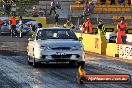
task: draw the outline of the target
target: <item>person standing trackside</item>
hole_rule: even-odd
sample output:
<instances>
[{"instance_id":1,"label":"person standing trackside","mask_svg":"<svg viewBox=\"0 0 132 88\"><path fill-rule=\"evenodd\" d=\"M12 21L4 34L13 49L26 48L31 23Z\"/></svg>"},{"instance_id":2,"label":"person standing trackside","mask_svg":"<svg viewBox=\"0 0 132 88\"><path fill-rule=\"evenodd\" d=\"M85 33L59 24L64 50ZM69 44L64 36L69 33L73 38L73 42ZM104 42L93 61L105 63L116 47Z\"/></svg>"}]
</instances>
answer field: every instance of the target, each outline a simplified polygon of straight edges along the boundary
<instances>
[{"instance_id":1,"label":"person standing trackside","mask_svg":"<svg viewBox=\"0 0 132 88\"><path fill-rule=\"evenodd\" d=\"M85 24L87 21L85 18L84 21L82 25L82 31L84 34L86 30L85 29Z\"/></svg>"},{"instance_id":2,"label":"person standing trackside","mask_svg":"<svg viewBox=\"0 0 132 88\"><path fill-rule=\"evenodd\" d=\"M87 18L87 21L85 23L85 29L84 33L86 30L86 33L92 33L92 23L90 22L90 18Z\"/></svg>"},{"instance_id":3,"label":"person standing trackside","mask_svg":"<svg viewBox=\"0 0 132 88\"><path fill-rule=\"evenodd\" d=\"M118 29L117 35L117 39L116 43L119 44L123 44L121 43L126 44L126 35L127 23L125 23L125 18L124 17L120 17L120 21L117 25L117 31Z\"/></svg>"},{"instance_id":4,"label":"person standing trackside","mask_svg":"<svg viewBox=\"0 0 132 88\"><path fill-rule=\"evenodd\" d=\"M20 32L19 37L20 37L24 36L22 34L23 27L22 16L19 16L19 32L20 30L19 34Z\"/></svg>"},{"instance_id":5,"label":"person standing trackside","mask_svg":"<svg viewBox=\"0 0 132 88\"><path fill-rule=\"evenodd\" d=\"M65 23L63 27L65 28L74 29L75 28L73 24L71 23L73 22L70 22L69 18L66 23Z\"/></svg>"},{"instance_id":6,"label":"person standing trackside","mask_svg":"<svg viewBox=\"0 0 132 88\"><path fill-rule=\"evenodd\" d=\"M55 21L56 27L58 25L59 15L60 14L55 14Z\"/></svg>"},{"instance_id":7,"label":"person standing trackside","mask_svg":"<svg viewBox=\"0 0 132 88\"><path fill-rule=\"evenodd\" d=\"M97 27L98 31L98 34L101 35L105 35L105 27L102 20L100 20Z\"/></svg>"},{"instance_id":8,"label":"person standing trackside","mask_svg":"<svg viewBox=\"0 0 132 88\"><path fill-rule=\"evenodd\" d=\"M126 4L131 5L132 0L128 0L128 3Z\"/></svg>"},{"instance_id":9,"label":"person standing trackside","mask_svg":"<svg viewBox=\"0 0 132 88\"><path fill-rule=\"evenodd\" d=\"M11 38L13 35L17 37L17 33L16 26L16 19L14 15L10 20L11 24Z\"/></svg>"}]
</instances>

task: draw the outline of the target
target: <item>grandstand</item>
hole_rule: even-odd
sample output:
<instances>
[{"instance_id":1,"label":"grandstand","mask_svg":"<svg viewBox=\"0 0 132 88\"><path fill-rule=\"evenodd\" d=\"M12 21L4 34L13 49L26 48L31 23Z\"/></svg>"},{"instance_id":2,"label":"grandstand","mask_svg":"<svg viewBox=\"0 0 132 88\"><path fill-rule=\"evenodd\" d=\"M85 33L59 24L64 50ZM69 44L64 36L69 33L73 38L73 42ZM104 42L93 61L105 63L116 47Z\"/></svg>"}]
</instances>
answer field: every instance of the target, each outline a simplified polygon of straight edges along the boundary
<instances>
[{"instance_id":1,"label":"grandstand","mask_svg":"<svg viewBox=\"0 0 132 88\"><path fill-rule=\"evenodd\" d=\"M101 4L100 0L97 0L97 4L96 2L93 13L91 16L91 19L93 19L93 23L97 24L97 22L99 19L103 19L106 24L110 24L112 23L114 24L118 22L119 17L124 16L126 19L126 21L129 25L132 21L131 20L132 16L132 12L131 5L126 4L129 2L126 0L125 0L125 4L124 5L120 5L118 4L118 0L115 0L115 5L110 5L110 0L106 0L106 4L105 5L101 5ZM77 0L72 4L70 5L71 17L79 17L80 15L80 13L82 13L84 9L85 4L81 4L80 1L81 0ZM88 2L92 1L93 0L88 0Z\"/></svg>"}]
</instances>

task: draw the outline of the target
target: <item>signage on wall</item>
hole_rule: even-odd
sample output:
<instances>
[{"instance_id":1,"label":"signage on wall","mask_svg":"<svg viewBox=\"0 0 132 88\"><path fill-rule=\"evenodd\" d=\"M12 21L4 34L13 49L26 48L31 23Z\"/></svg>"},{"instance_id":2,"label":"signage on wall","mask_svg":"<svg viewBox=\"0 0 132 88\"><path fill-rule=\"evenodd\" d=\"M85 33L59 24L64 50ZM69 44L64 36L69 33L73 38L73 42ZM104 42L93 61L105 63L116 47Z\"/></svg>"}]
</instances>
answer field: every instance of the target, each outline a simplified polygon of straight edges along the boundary
<instances>
[{"instance_id":1,"label":"signage on wall","mask_svg":"<svg viewBox=\"0 0 132 88\"><path fill-rule=\"evenodd\" d=\"M121 58L132 59L132 46L128 45L120 45L119 50L119 57Z\"/></svg>"},{"instance_id":2,"label":"signage on wall","mask_svg":"<svg viewBox=\"0 0 132 88\"><path fill-rule=\"evenodd\" d=\"M99 49L99 39L97 38L95 38L95 48Z\"/></svg>"}]
</instances>

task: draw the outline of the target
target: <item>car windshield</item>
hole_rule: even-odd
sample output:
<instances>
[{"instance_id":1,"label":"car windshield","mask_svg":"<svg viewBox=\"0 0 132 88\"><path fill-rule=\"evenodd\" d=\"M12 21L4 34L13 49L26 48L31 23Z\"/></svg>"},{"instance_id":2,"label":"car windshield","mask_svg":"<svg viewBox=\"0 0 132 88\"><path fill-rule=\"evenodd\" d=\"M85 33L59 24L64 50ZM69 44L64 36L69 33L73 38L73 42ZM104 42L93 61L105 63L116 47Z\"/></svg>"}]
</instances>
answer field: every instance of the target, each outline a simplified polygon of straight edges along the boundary
<instances>
[{"instance_id":1,"label":"car windshield","mask_svg":"<svg viewBox=\"0 0 132 88\"><path fill-rule=\"evenodd\" d=\"M77 40L77 38L74 32L70 30L66 29L42 29L44 30L39 30L36 37L37 41L39 39L43 40L48 39L73 39Z\"/></svg>"}]
</instances>

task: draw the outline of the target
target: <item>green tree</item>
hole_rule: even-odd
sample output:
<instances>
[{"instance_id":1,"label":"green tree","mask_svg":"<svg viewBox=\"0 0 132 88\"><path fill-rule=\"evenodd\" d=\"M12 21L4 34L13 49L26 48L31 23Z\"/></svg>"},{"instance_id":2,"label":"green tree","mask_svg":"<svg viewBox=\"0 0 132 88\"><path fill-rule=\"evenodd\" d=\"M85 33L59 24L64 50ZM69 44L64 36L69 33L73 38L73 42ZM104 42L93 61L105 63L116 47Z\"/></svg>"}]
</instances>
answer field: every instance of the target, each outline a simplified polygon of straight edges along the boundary
<instances>
[{"instance_id":1,"label":"green tree","mask_svg":"<svg viewBox=\"0 0 132 88\"><path fill-rule=\"evenodd\" d=\"M26 6L31 6L31 8L33 4L38 4L39 2L39 0L16 0L17 10L17 15L26 15L22 12L26 12L25 11Z\"/></svg>"}]
</instances>

